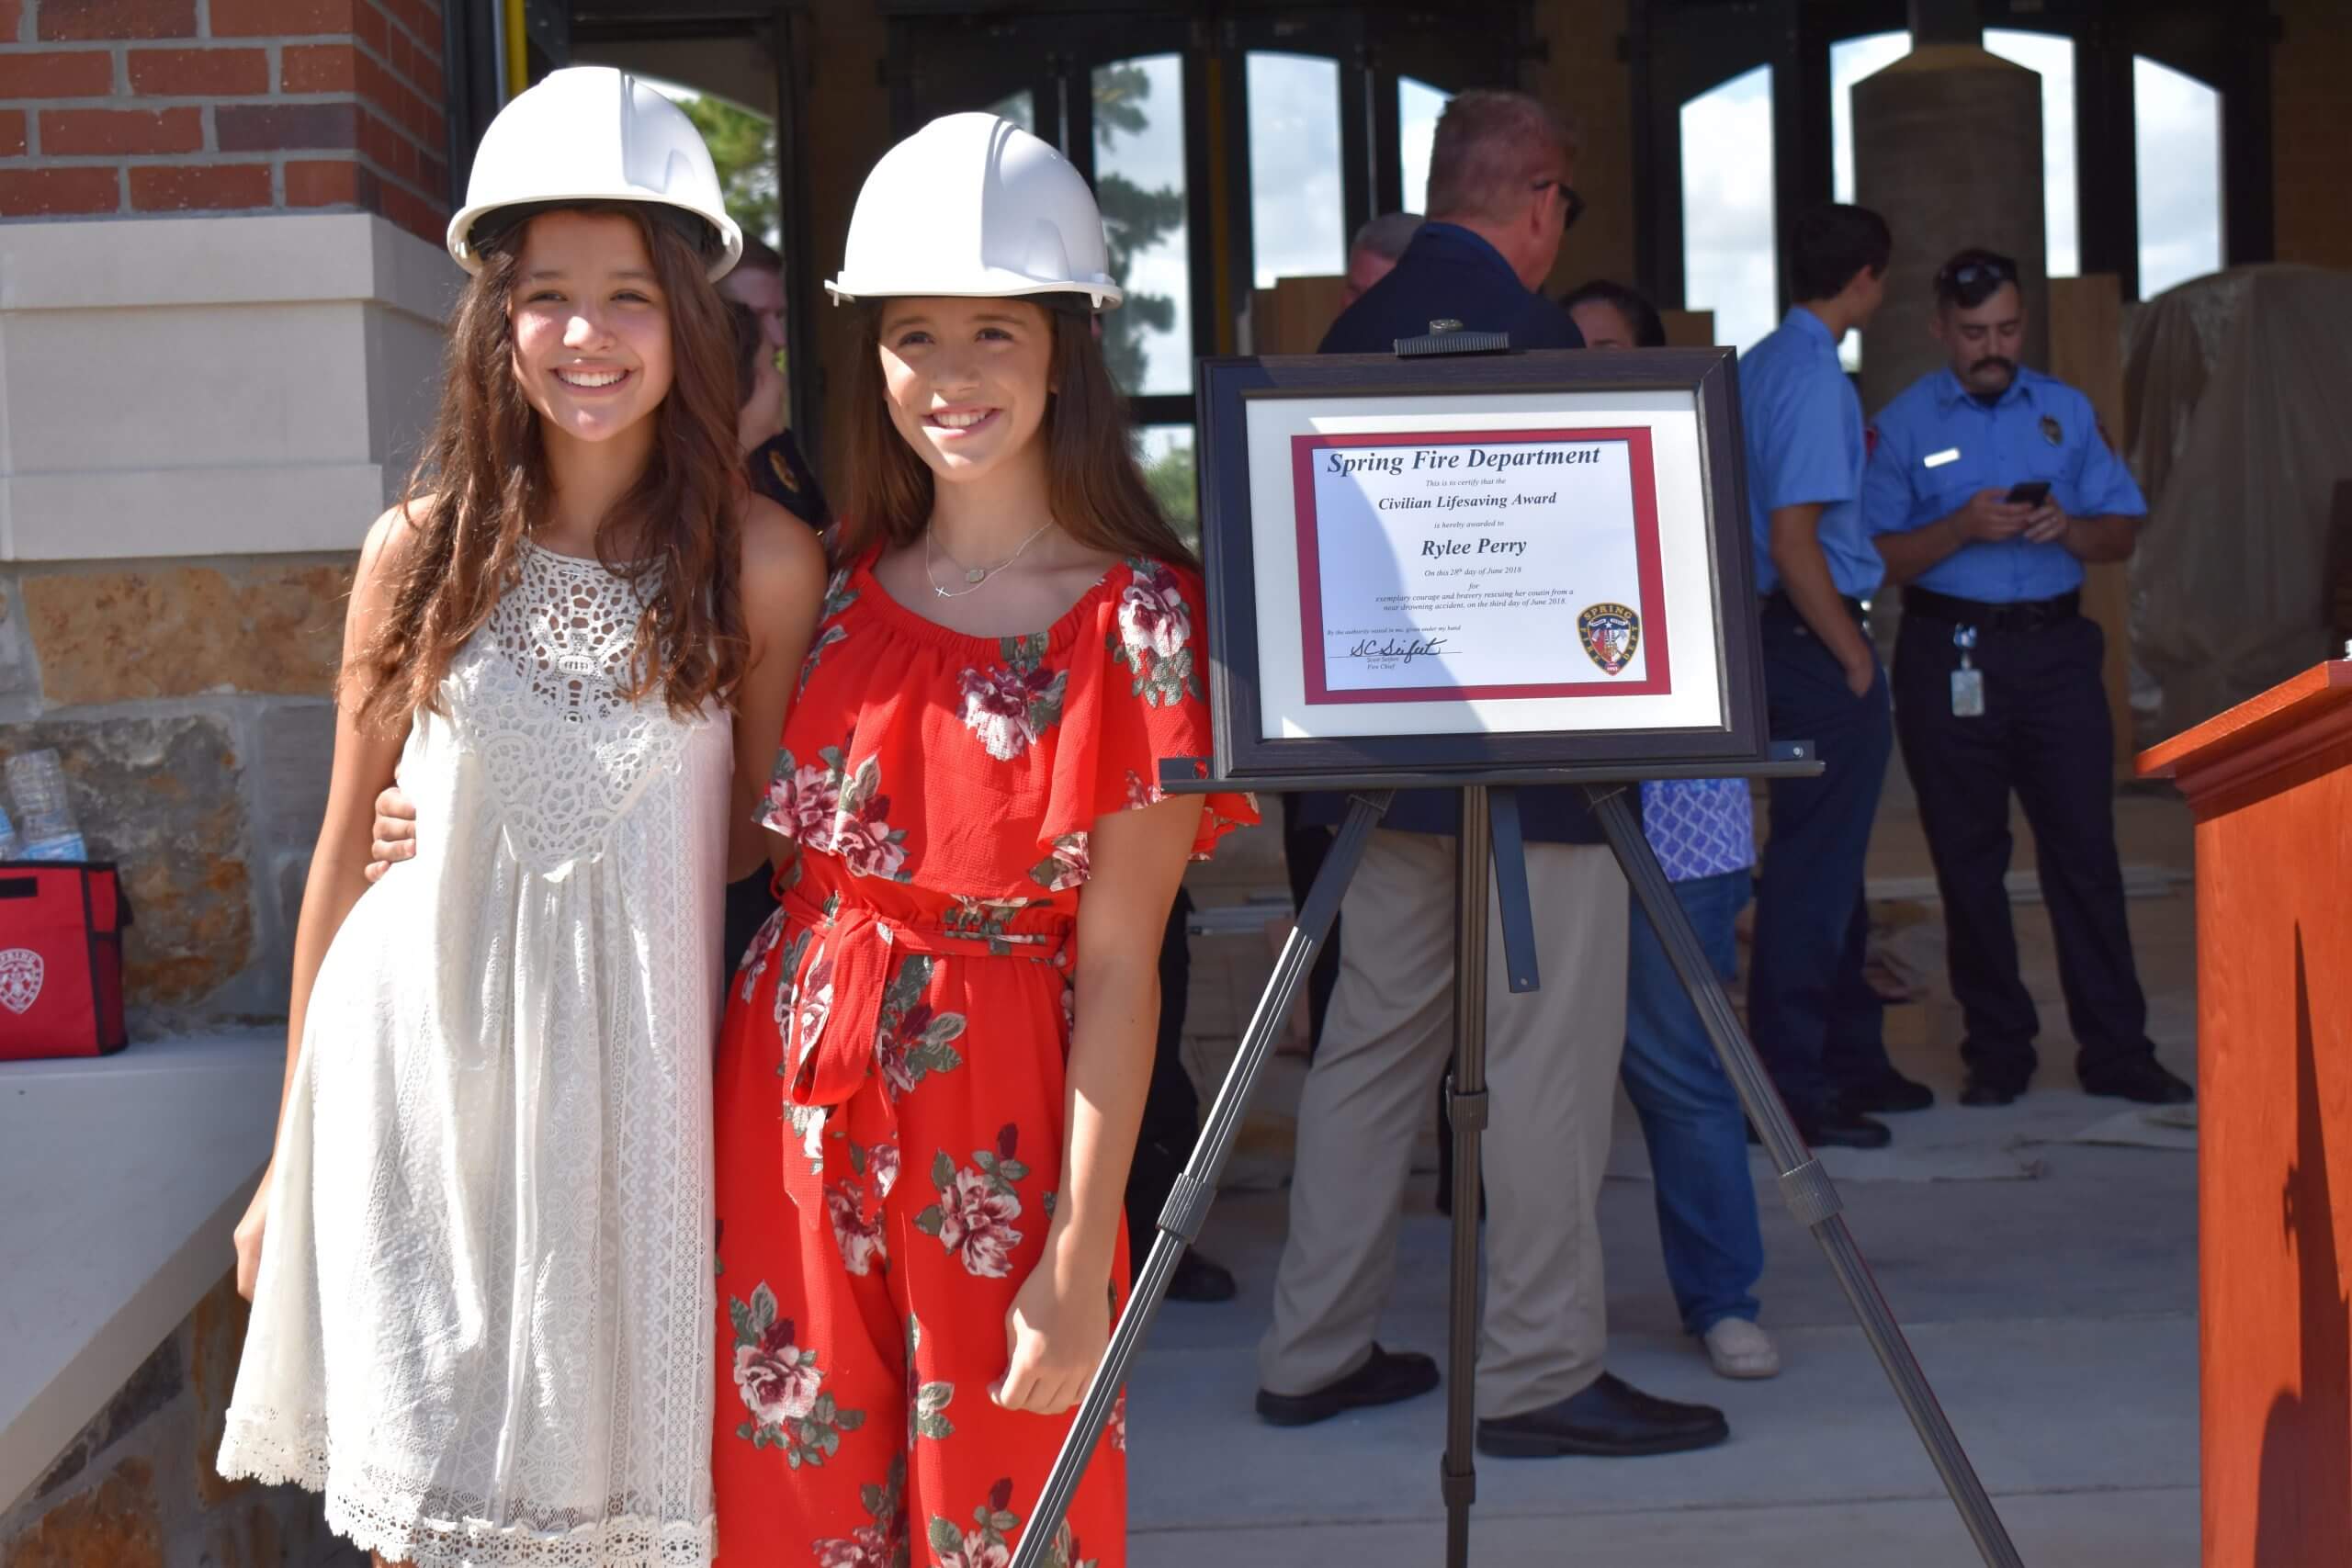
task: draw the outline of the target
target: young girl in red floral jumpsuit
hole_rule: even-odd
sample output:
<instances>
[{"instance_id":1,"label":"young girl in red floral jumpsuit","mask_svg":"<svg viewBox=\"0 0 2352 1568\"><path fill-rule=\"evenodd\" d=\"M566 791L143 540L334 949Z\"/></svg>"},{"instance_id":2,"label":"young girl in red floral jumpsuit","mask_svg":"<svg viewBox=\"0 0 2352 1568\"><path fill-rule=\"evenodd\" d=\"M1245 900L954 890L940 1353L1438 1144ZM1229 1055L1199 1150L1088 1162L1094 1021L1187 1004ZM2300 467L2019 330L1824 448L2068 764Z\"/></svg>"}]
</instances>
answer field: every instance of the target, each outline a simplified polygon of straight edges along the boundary
<instances>
[{"instance_id":1,"label":"young girl in red floral jumpsuit","mask_svg":"<svg viewBox=\"0 0 2352 1568\"><path fill-rule=\"evenodd\" d=\"M1161 795L1159 760L1208 754L1200 581L1143 484L1090 317L1119 300L1085 183L1051 148L1005 121L971 114L937 121L885 157L863 188L835 295L863 313L866 333L845 407L847 503L832 541L836 570L776 760L763 822L780 837L779 909L731 983L718 1067L717 1148L721 1369L714 1471L720 1561L730 1568L1003 1565L1019 1540L1126 1290L1122 1198L1154 1050L1160 937L1185 864L1255 810L1244 796ZM1114 1421L1054 1545L1055 1562L1125 1562L1124 1416Z\"/></svg>"}]
</instances>

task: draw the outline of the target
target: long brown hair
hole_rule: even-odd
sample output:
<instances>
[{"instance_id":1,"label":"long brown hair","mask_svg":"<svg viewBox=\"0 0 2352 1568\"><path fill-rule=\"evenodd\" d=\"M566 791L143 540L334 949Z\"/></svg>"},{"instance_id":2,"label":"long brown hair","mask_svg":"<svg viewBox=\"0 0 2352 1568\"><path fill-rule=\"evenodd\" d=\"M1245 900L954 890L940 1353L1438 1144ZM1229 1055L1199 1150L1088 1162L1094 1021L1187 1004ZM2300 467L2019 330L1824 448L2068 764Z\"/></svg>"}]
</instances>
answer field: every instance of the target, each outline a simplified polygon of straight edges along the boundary
<instances>
[{"instance_id":1,"label":"long brown hair","mask_svg":"<svg viewBox=\"0 0 2352 1568\"><path fill-rule=\"evenodd\" d=\"M1091 548L1192 567L1196 558L1161 513L1136 466L1125 399L1114 385L1084 305L1047 295L1030 301L1045 308L1053 335L1051 382L1055 386L1043 423L1051 517L1069 536ZM881 302L865 304L860 346L852 371L837 471L846 477L846 499L831 542L836 561L854 562L874 547L908 546L921 538L933 513L935 478L892 423L880 355Z\"/></svg>"},{"instance_id":2,"label":"long brown hair","mask_svg":"<svg viewBox=\"0 0 2352 1568\"><path fill-rule=\"evenodd\" d=\"M463 289L447 344L439 412L401 497L414 536L392 573L392 606L373 637L350 663L345 679L356 682L361 719L387 725L438 705L438 687L454 655L518 577L521 542L547 512L553 491L538 419L514 374L509 311L526 222L487 243L484 266ZM576 209L627 214L639 224L667 308L673 363L673 385L653 414L656 438L644 473L596 528L599 561L638 587L644 604L626 697L637 702L660 687L670 708L683 715L735 691L748 654L737 592L739 468L733 334L702 258L673 227L628 203L598 203Z\"/></svg>"}]
</instances>

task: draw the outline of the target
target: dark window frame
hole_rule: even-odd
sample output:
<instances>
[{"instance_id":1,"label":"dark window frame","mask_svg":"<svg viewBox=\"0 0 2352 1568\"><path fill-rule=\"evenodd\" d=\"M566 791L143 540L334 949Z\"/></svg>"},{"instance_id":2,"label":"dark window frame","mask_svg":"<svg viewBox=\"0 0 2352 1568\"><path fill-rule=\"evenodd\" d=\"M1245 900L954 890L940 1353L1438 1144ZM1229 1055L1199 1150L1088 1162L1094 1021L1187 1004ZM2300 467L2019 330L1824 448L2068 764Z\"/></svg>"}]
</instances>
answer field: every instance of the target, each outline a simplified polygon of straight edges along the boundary
<instances>
[{"instance_id":1,"label":"dark window frame","mask_svg":"<svg viewBox=\"0 0 2352 1568\"><path fill-rule=\"evenodd\" d=\"M2223 265L2267 262L2275 256L2269 71L2277 28L2199 0L1983 0L1983 26L2068 36L2075 44L2076 178L2081 272L2117 274L2127 299L2140 293L2133 58L2142 55L2197 78L2222 95ZM1686 299L1679 112L1684 102L1760 64L1772 65L1776 219L1831 198L1833 189L1828 62L1830 46L1848 38L1908 28L1905 0L1634 0L1624 52L1632 67L1637 281L1654 299L1679 302ZM1781 309L1789 305L1785 271L1781 268Z\"/></svg>"}]
</instances>

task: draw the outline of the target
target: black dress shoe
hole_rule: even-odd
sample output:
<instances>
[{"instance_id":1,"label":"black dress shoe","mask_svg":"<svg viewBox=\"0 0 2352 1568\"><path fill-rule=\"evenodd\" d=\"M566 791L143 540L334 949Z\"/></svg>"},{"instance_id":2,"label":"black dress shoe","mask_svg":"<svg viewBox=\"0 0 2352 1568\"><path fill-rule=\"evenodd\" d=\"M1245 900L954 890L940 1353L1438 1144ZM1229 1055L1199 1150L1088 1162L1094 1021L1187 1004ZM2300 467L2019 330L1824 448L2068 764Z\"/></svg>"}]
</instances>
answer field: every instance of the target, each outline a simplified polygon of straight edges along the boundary
<instances>
[{"instance_id":1,"label":"black dress shoe","mask_svg":"<svg viewBox=\"0 0 2352 1568\"><path fill-rule=\"evenodd\" d=\"M1797 1126L1805 1143L1813 1148L1838 1147L1873 1149L1887 1146L1893 1135L1885 1125L1860 1112L1838 1104L1814 1116L1795 1116Z\"/></svg>"},{"instance_id":2,"label":"black dress shoe","mask_svg":"<svg viewBox=\"0 0 2352 1568\"><path fill-rule=\"evenodd\" d=\"M2022 1091L2022 1086L2002 1079L1979 1076L1972 1073L1968 1078L1960 1098L1962 1105L1972 1107L1998 1107L2013 1103Z\"/></svg>"},{"instance_id":3,"label":"black dress shoe","mask_svg":"<svg viewBox=\"0 0 2352 1568\"><path fill-rule=\"evenodd\" d=\"M1399 1402L1430 1392L1440 1385L1439 1371L1433 1358L1415 1352L1389 1353L1375 1343L1366 1362L1352 1372L1318 1390L1301 1395L1277 1394L1261 1388L1256 1395L1256 1410L1264 1421L1279 1427L1299 1427L1316 1424L1352 1409L1374 1407Z\"/></svg>"},{"instance_id":4,"label":"black dress shoe","mask_svg":"<svg viewBox=\"0 0 2352 1568\"><path fill-rule=\"evenodd\" d=\"M1478 1452L1495 1458L1554 1457L1570 1454L1624 1457L1687 1451L1721 1443L1729 1434L1724 1413L1712 1406L1677 1403L1645 1394L1606 1372L1594 1384L1569 1398L1522 1415L1478 1422L1476 1440Z\"/></svg>"},{"instance_id":5,"label":"black dress shoe","mask_svg":"<svg viewBox=\"0 0 2352 1568\"><path fill-rule=\"evenodd\" d=\"M1936 1094L1930 1087L1909 1078L1890 1066L1875 1080L1847 1092L1842 1100L1847 1110L1864 1114L1905 1113L1927 1110L1935 1103Z\"/></svg>"},{"instance_id":6,"label":"black dress shoe","mask_svg":"<svg viewBox=\"0 0 2352 1568\"><path fill-rule=\"evenodd\" d=\"M1237 1294L1237 1282L1232 1273L1221 1265L1193 1250L1188 1249L1180 1259L1171 1276L1167 1293L1167 1299L1190 1303L1211 1303L1230 1301Z\"/></svg>"},{"instance_id":7,"label":"black dress shoe","mask_svg":"<svg viewBox=\"0 0 2352 1568\"><path fill-rule=\"evenodd\" d=\"M2107 1066L2081 1079L2084 1091L2094 1096L2120 1098L2145 1104L2184 1104L2195 1100L2193 1087L2161 1066L2151 1056L2131 1058Z\"/></svg>"}]
</instances>

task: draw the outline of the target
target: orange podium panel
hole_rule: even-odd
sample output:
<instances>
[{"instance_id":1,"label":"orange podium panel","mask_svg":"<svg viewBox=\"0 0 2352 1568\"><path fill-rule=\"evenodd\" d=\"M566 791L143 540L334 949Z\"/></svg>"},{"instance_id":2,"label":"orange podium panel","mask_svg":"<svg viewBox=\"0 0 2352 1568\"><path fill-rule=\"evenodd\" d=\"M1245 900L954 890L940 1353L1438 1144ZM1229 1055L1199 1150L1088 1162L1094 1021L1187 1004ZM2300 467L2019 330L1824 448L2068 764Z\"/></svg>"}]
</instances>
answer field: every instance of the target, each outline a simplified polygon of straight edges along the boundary
<instances>
[{"instance_id":1,"label":"orange podium panel","mask_svg":"<svg viewBox=\"0 0 2352 1568\"><path fill-rule=\"evenodd\" d=\"M2194 812L2198 942L2202 1538L2204 1568L2312 1568L2352 1562L2352 660L2324 664L2141 756L2140 773L2176 780Z\"/></svg>"}]
</instances>

